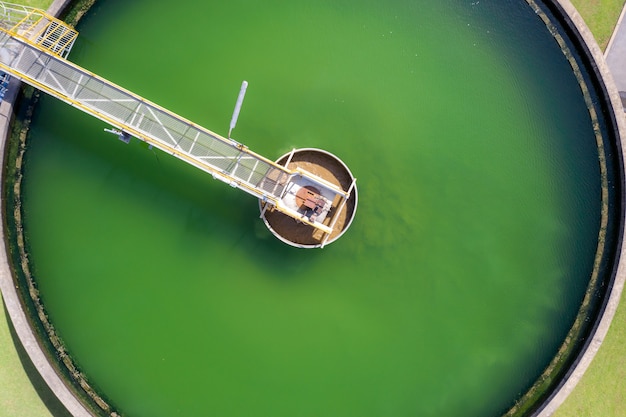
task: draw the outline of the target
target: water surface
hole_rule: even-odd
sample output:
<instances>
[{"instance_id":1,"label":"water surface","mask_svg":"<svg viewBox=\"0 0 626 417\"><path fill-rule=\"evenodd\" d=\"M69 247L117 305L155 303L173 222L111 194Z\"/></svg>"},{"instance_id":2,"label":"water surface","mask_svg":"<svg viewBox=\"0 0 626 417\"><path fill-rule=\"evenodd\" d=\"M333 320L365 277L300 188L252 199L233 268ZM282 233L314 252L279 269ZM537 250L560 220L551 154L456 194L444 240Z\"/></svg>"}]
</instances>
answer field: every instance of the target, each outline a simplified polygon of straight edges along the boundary
<instances>
[{"instance_id":1,"label":"water surface","mask_svg":"<svg viewBox=\"0 0 626 417\"><path fill-rule=\"evenodd\" d=\"M218 133L225 134L240 83L245 78L250 84L234 138L272 159L295 147L321 147L343 158L358 179L360 204L355 222L342 238L323 250L297 250L277 241L258 218L257 201L172 158L134 141L128 146L102 131L103 123L45 96L35 117L28 149L24 193L25 228L43 301L58 332L90 381L127 416L497 416L513 404L549 363L573 321L591 273L599 226L600 186L595 138L580 90L568 64L545 27L523 0L469 2L462 0L414 1L216 1L184 0L169 2L108 0L99 2L80 25L81 34L71 60Z\"/></svg>"}]
</instances>

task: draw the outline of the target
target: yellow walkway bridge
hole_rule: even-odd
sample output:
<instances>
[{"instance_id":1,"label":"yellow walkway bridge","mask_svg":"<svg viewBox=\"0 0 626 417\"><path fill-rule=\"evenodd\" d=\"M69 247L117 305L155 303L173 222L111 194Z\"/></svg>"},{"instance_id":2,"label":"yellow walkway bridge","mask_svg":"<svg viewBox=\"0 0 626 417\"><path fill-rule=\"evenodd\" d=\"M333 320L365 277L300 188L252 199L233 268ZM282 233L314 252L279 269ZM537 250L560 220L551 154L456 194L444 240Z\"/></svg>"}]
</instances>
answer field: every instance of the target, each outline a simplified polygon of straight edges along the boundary
<instances>
[{"instance_id":1,"label":"yellow walkway bridge","mask_svg":"<svg viewBox=\"0 0 626 417\"><path fill-rule=\"evenodd\" d=\"M305 217L284 199L286 193L297 184L313 184L330 202L337 201L341 204L349 198L349 192L305 171L299 170L293 171L251 151L236 141L222 137L96 75L66 59L78 35L73 28L39 10L22 6L0 2L0 70L85 112L100 119L115 128L113 132L126 142L133 136L211 174L214 178L247 192L283 213L321 230L328 236L332 231L332 221L321 222L326 216L315 219Z\"/></svg>"}]
</instances>

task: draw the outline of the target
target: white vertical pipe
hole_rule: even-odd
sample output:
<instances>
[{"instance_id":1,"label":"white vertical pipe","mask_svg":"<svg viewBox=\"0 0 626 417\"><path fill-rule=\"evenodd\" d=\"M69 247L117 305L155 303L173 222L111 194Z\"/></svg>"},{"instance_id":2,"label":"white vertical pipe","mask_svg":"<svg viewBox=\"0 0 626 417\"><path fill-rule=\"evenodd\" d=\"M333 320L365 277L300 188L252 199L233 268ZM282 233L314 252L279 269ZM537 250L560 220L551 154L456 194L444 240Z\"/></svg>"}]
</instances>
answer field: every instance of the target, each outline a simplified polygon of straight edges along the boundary
<instances>
[{"instance_id":1,"label":"white vertical pipe","mask_svg":"<svg viewBox=\"0 0 626 417\"><path fill-rule=\"evenodd\" d=\"M244 98L248 84L248 82L244 80L242 83L241 87L230 123L230 127L228 137L230 140L231 132L235 128Z\"/></svg>"}]
</instances>

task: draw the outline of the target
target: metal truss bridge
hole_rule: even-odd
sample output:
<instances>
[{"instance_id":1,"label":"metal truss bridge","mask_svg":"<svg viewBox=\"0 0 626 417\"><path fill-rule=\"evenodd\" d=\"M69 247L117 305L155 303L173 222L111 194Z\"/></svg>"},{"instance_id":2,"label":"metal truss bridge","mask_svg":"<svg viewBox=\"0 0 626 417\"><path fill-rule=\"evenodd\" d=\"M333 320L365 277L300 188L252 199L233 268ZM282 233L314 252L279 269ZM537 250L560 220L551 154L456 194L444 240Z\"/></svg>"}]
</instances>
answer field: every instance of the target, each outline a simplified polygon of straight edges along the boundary
<instances>
[{"instance_id":1,"label":"metal truss bridge","mask_svg":"<svg viewBox=\"0 0 626 417\"><path fill-rule=\"evenodd\" d=\"M332 231L333 219L329 219L323 223L306 217L284 201L285 194L295 183L311 183L324 190L330 201L336 200L342 205L349 197L349 192L305 171L299 170L293 171L251 151L245 146L233 140L224 138L94 74L66 59L78 35L73 28L40 10L8 3L0 2L0 70L85 112L100 119L114 128L113 132L126 142L135 137L204 171L233 187L243 190L283 213L321 230L328 237Z\"/></svg>"}]
</instances>

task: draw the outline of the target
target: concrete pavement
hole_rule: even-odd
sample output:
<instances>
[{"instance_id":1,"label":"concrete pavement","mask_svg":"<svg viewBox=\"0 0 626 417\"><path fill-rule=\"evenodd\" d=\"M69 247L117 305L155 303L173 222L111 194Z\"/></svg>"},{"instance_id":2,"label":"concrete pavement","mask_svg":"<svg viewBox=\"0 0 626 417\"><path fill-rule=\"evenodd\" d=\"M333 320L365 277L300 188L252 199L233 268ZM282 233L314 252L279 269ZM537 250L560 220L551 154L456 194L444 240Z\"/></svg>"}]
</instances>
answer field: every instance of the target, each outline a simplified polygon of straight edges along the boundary
<instances>
[{"instance_id":1,"label":"concrete pavement","mask_svg":"<svg viewBox=\"0 0 626 417\"><path fill-rule=\"evenodd\" d=\"M626 6L622 11L622 12L604 55L605 55L606 62L614 79L622 101L622 105L626 108L626 24L624 24L624 16L626 13Z\"/></svg>"}]
</instances>

